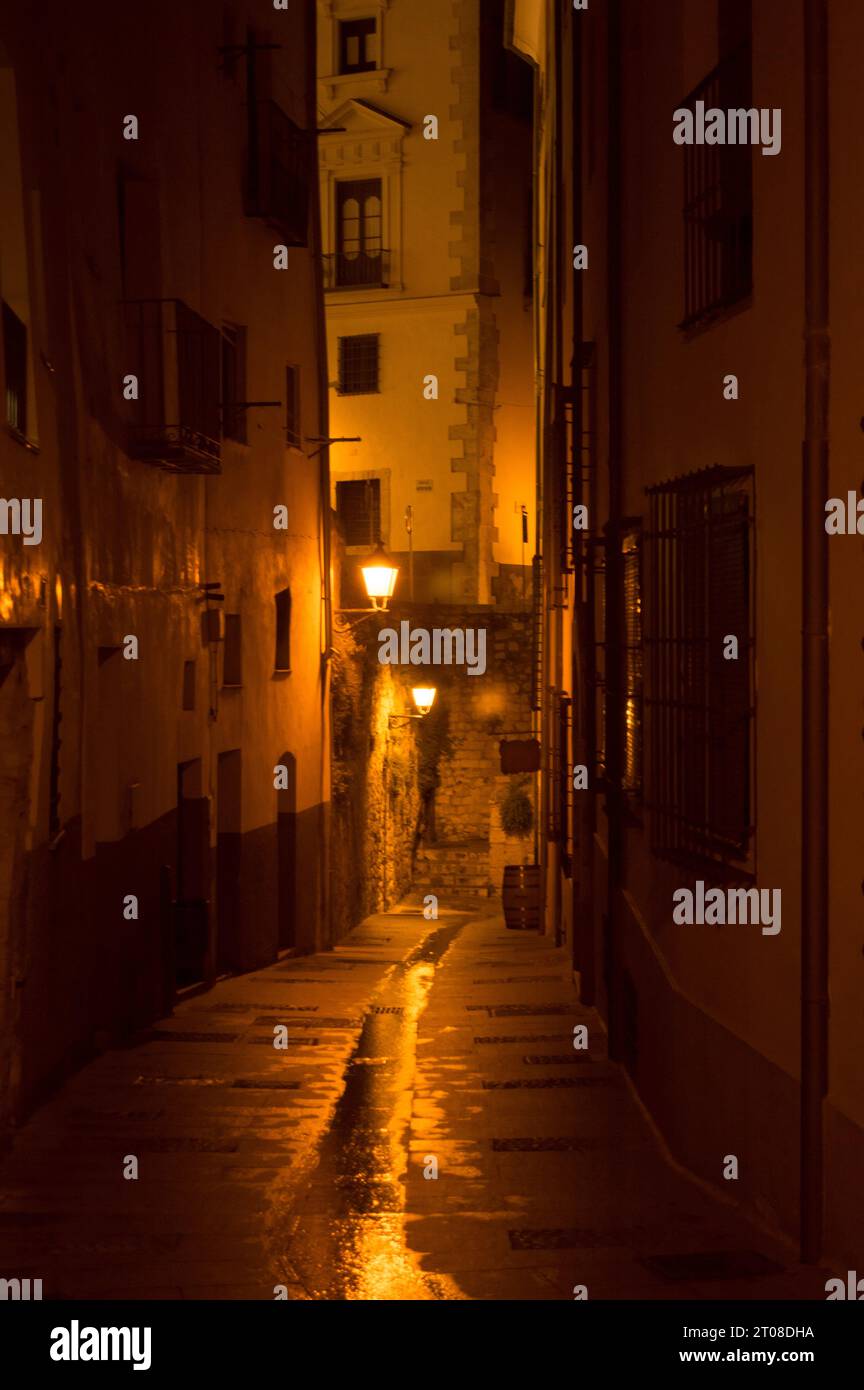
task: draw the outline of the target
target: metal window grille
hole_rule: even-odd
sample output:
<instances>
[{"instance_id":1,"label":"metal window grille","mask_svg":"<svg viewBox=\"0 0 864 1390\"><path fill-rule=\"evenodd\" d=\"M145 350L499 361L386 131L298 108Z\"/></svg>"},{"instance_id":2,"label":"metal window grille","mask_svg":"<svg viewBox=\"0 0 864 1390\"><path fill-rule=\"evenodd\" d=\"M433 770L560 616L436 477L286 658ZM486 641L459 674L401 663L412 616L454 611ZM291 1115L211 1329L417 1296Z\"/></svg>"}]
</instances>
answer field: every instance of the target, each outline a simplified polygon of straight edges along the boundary
<instances>
[{"instance_id":1,"label":"metal window grille","mask_svg":"<svg viewBox=\"0 0 864 1390\"><path fill-rule=\"evenodd\" d=\"M684 147L684 261L685 301L682 328L690 328L707 320L749 295L752 289L752 246L753 224L752 183L752 147L748 144L692 144ZM695 112L696 101L705 102L705 107L746 112L751 104L751 50L749 41L722 60L680 105Z\"/></svg>"},{"instance_id":2,"label":"metal window grille","mask_svg":"<svg viewBox=\"0 0 864 1390\"><path fill-rule=\"evenodd\" d=\"M607 772L606 687L606 537L598 538L592 543L594 619L594 719L596 743L595 760L597 781L601 783L605 780Z\"/></svg>"},{"instance_id":3,"label":"metal window grille","mask_svg":"<svg viewBox=\"0 0 864 1390\"><path fill-rule=\"evenodd\" d=\"M173 472L220 472L220 379L222 338L219 330L179 300L142 300L125 302L126 360L138 380L138 399L128 403L130 430L129 450L132 457L145 459Z\"/></svg>"},{"instance_id":4,"label":"metal window grille","mask_svg":"<svg viewBox=\"0 0 864 1390\"><path fill-rule=\"evenodd\" d=\"M381 535L380 479L363 479L337 482L336 487L337 514L346 545L353 546L375 545Z\"/></svg>"},{"instance_id":5,"label":"metal window grille","mask_svg":"<svg viewBox=\"0 0 864 1390\"><path fill-rule=\"evenodd\" d=\"M6 419L9 425L21 435L26 435L27 425L27 327L5 301L2 304L2 326L5 372L5 399Z\"/></svg>"},{"instance_id":6,"label":"metal window grille","mask_svg":"<svg viewBox=\"0 0 864 1390\"><path fill-rule=\"evenodd\" d=\"M543 581L541 556L535 555L532 559L532 677L531 710L538 713L542 706L543 675Z\"/></svg>"},{"instance_id":7,"label":"metal window grille","mask_svg":"<svg viewBox=\"0 0 864 1390\"><path fill-rule=\"evenodd\" d=\"M566 693L562 693L559 698L558 716L560 753L560 766L557 784L560 801L560 822L561 866L566 877L571 877L574 834L573 797L573 753L574 741L572 737L572 701Z\"/></svg>"},{"instance_id":8,"label":"metal window grille","mask_svg":"<svg viewBox=\"0 0 864 1390\"><path fill-rule=\"evenodd\" d=\"M339 338L339 381L338 390L341 395L378 393L379 389L379 334L366 334Z\"/></svg>"},{"instance_id":9,"label":"metal window grille","mask_svg":"<svg viewBox=\"0 0 864 1390\"><path fill-rule=\"evenodd\" d=\"M340 252L323 256L324 278L324 289L328 291L345 288L368 287L382 288L389 286L390 252L384 249L373 251L361 251L355 254Z\"/></svg>"},{"instance_id":10,"label":"metal window grille","mask_svg":"<svg viewBox=\"0 0 864 1390\"><path fill-rule=\"evenodd\" d=\"M569 499L569 482L572 469L571 454L572 426L567 387L555 386L554 391L554 417L550 423L548 436L549 442L548 498L550 521L549 575L551 582L550 601L553 607L566 607L568 590L567 577L570 572L570 537L573 515Z\"/></svg>"},{"instance_id":11,"label":"metal window grille","mask_svg":"<svg viewBox=\"0 0 864 1390\"><path fill-rule=\"evenodd\" d=\"M566 557L561 564L570 570L578 568L591 531L575 530L573 524L573 510L575 505L589 502L590 490L596 467L596 365L595 344L590 341L582 342L577 386L568 388L562 399L566 445ZM577 402L576 391L582 393Z\"/></svg>"},{"instance_id":12,"label":"metal window grille","mask_svg":"<svg viewBox=\"0 0 864 1390\"><path fill-rule=\"evenodd\" d=\"M683 862L746 860L753 842L752 790L753 652L753 513L752 470L715 467L650 488L650 528L646 558L650 568L649 599L645 609L645 643L648 655L649 766L645 773L650 811L652 847L659 855ZM728 637L737 638L738 660L725 657Z\"/></svg>"},{"instance_id":13,"label":"metal window grille","mask_svg":"<svg viewBox=\"0 0 864 1390\"><path fill-rule=\"evenodd\" d=\"M636 525L626 531L621 540L623 617L622 629L624 644L623 676L624 680L623 787L628 794L639 795L642 784L643 711L642 581L641 576L641 529Z\"/></svg>"},{"instance_id":14,"label":"metal window grille","mask_svg":"<svg viewBox=\"0 0 864 1390\"><path fill-rule=\"evenodd\" d=\"M568 810L571 800L568 789L572 783L569 761L569 729L571 700L568 694L555 688L549 689L550 735L546 747L546 771L548 790L546 801L546 813L547 817L546 834L548 840L561 843L562 853L566 858L569 841Z\"/></svg>"}]
</instances>

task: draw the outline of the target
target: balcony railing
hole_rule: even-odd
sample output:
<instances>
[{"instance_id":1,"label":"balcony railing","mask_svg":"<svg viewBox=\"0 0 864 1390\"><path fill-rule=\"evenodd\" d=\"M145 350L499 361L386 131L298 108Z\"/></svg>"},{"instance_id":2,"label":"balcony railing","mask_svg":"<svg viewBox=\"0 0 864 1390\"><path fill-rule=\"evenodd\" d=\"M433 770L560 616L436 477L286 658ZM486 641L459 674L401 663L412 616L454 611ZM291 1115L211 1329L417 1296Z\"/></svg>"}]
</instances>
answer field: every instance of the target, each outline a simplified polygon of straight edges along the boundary
<instances>
[{"instance_id":1,"label":"balcony railing","mask_svg":"<svg viewBox=\"0 0 864 1390\"><path fill-rule=\"evenodd\" d=\"M297 126L274 101L258 101L250 113L246 196L245 207L247 216L261 217L279 231L288 246L308 246L309 192L314 172L309 133Z\"/></svg>"},{"instance_id":2,"label":"balcony railing","mask_svg":"<svg viewBox=\"0 0 864 1390\"><path fill-rule=\"evenodd\" d=\"M189 473L216 473L220 471L220 332L178 299L125 301L126 351L129 372L137 376L137 399L128 402L129 456L144 459L170 471Z\"/></svg>"},{"instance_id":3,"label":"balcony railing","mask_svg":"<svg viewBox=\"0 0 864 1390\"><path fill-rule=\"evenodd\" d=\"M370 288L374 287L386 288L388 284L390 264L390 252L381 250L374 254L367 251L352 253L338 252L324 257L324 286L326 290L362 287Z\"/></svg>"}]
</instances>

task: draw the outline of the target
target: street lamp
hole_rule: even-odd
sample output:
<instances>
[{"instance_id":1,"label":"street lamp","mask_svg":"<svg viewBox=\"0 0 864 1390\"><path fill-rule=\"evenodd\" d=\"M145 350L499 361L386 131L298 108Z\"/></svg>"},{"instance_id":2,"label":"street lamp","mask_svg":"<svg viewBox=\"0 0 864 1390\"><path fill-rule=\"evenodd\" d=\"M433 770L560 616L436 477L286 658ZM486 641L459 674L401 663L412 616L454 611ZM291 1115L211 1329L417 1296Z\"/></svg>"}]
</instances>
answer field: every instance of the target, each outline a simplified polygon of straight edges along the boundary
<instances>
[{"instance_id":1,"label":"street lamp","mask_svg":"<svg viewBox=\"0 0 864 1390\"><path fill-rule=\"evenodd\" d=\"M437 691L435 687L416 687L412 689L412 698L417 712L413 714L389 714L388 719L388 725L393 726L424 718L430 711L434 703Z\"/></svg>"},{"instance_id":2,"label":"street lamp","mask_svg":"<svg viewBox=\"0 0 864 1390\"><path fill-rule=\"evenodd\" d=\"M419 716L422 717L429 713L434 702L437 693L435 687L416 687L412 689L412 697Z\"/></svg>"},{"instance_id":3,"label":"street lamp","mask_svg":"<svg viewBox=\"0 0 864 1390\"><path fill-rule=\"evenodd\" d=\"M387 555L383 548L383 544L379 542L377 547L361 568L368 596L372 603L373 610L386 610L389 601L393 594L399 569Z\"/></svg>"}]
</instances>

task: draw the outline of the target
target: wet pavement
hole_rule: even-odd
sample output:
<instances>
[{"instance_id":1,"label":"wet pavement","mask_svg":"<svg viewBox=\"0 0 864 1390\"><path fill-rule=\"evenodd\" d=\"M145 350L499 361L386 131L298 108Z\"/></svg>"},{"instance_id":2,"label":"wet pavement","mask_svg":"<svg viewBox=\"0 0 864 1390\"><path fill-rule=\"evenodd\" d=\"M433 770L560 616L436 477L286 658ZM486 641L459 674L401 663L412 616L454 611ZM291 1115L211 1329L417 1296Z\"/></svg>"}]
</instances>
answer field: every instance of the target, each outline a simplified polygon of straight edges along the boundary
<instances>
[{"instance_id":1,"label":"wet pavement","mask_svg":"<svg viewBox=\"0 0 864 1390\"><path fill-rule=\"evenodd\" d=\"M825 1272L797 1267L787 1245L745 1221L730 1202L695 1183L668 1161L620 1069L606 1060L604 1033L595 1014L579 1005L564 952L533 934L506 931L494 902L454 900L430 923L412 903L364 921L334 952L281 962L186 1001L134 1045L106 1053L77 1075L17 1133L12 1150L0 1158L0 1277L42 1278L45 1298L371 1299L376 1300L572 1299L578 1285L592 1298L824 1298ZM573 1033L579 1024L588 1028L588 1052L574 1050ZM123 1178L135 1158L138 1178ZM280 1028L287 1047L272 1045Z\"/></svg>"}]
</instances>

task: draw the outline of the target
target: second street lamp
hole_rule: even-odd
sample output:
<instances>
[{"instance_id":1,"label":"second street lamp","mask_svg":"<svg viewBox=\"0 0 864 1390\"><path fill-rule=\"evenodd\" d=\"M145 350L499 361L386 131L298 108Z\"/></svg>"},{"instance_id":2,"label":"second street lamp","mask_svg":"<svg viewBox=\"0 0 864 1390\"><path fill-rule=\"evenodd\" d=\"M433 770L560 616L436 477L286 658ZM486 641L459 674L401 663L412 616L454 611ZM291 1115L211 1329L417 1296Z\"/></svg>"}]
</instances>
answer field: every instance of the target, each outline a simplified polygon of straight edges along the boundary
<instances>
[{"instance_id":1,"label":"second street lamp","mask_svg":"<svg viewBox=\"0 0 864 1390\"><path fill-rule=\"evenodd\" d=\"M417 712L413 714L389 714L388 719L388 725L393 726L424 718L430 711L434 703L437 691L435 687L418 687L412 688L412 698Z\"/></svg>"}]
</instances>

